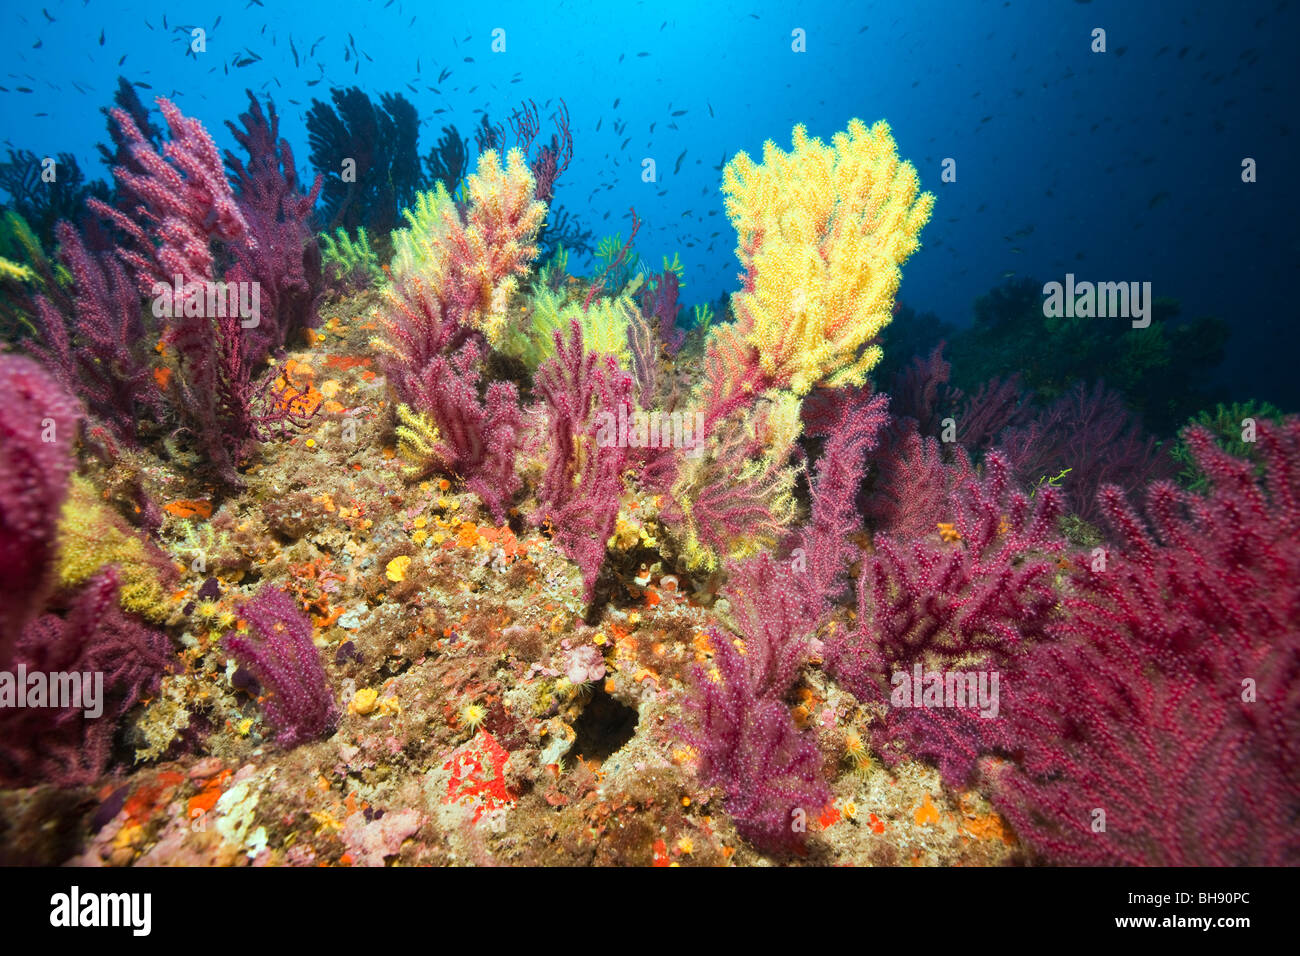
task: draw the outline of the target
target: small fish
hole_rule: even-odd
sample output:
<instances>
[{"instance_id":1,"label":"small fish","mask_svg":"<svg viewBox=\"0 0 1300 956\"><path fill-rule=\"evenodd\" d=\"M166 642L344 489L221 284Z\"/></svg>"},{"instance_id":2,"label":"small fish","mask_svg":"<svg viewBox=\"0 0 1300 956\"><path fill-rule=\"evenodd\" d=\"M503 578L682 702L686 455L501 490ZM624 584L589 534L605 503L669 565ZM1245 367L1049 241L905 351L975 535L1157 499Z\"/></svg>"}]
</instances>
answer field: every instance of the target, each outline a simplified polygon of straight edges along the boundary
<instances>
[{"instance_id":1,"label":"small fish","mask_svg":"<svg viewBox=\"0 0 1300 956\"><path fill-rule=\"evenodd\" d=\"M126 53L118 60L118 66L122 66L127 58Z\"/></svg>"},{"instance_id":2,"label":"small fish","mask_svg":"<svg viewBox=\"0 0 1300 956\"><path fill-rule=\"evenodd\" d=\"M43 45L43 40L39 39L33 44L33 49L40 49Z\"/></svg>"},{"instance_id":3,"label":"small fish","mask_svg":"<svg viewBox=\"0 0 1300 956\"><path fill-rule=\"evenodd\" d=\"M709 114L711 118L714 118L714 112L712 106L706 102L707 107L708 105Z\"/></svg>"},{"instance_id":4,"label":"small fish","mask_svg":"<svg viewBox=\"0 0 1300 956\"><path fill-rule=\"evenodd\" d=\"M290 46L295 66L295 68L299 67L299 57L291 36L290 37Z\"/></svg>"},{"instance_id":5,"label":"small fish","mask_svg":"<svg viewBox=\"0 0 1300 956\"><path fill-rule=\"evenodd\" d=\"M620 106L621 98L616 98L613 103L612 109L616 109Z\"/></svg>"},{"instance_id":6,"label":"small fish","mask_svg":"<svg viewBox=\"0 0 1300 956\"><path fill-rule=\"evenodd\" d=\"M683 150L677 159L674 169L674 174L679 172L681 165L684 159L687 154L687 150Z\"/></svg>"},{"instance_id":7,"label":"small fish","mask_svg":"<svg viewBox=\"0 0 1300 956\"><path fill-rule=\"evenodd\" d=\"M1165 191L1161 191L1152 196L1148 203L1148 209L1153 209L1162 204L1170 199L1170 193Z\"/></svg>"},{"instance_id":8,"label":"small fish","mask_svg":"<svg viewBox=\"0 0 1300 956\"><path fill-rule=\"evenodd\" d=\"M598 119L595 129L598 133L600 131L603 121L603 117Z\"/></svg>"},{"instance_id":9,"label":"small fish","mask_svg":"<svg viewBox=\"0 0 1300 956\"><path fill-rule=\"evenodd\" d=\"M620 147L621 150L625 150L631 138L626 138Z\"/></svg>"},{"instance_id":10,"label":"small fish","mask_svg":"<svg viewBox=\"0 0 1300 956\"><path fill-rule=\"evenodd\" d=\"M648 57L651 53L643 51L637 53L637 57Z\"/></svg>"},{"instance_id":11,"label":"small fish","mask_svg":"<svg viewBox=\"0 0 1300 956\"><path fill-rule=\"evenodd\" d=\"M101 33L99 39L99 44L101 47L105 45L105 31L101 28Z\"/></svg>"},{"instance_id":12,"label":"small fish","mask_svg":"<svg viewBox=\"0 0 1300 956\"><path fill-rule=\"evenodd\" d=\"M671 113L671 116L678 117L686 114L687 110L678 110Z\"/></svg>"},{"instance_id":13,"label":"small fish","mask_svg":"<svg viewBox=\"0 0 1300 956\"><path fill-rule=\"evenodd\" d=\"M46 17L49 22L56 22L55 18L51 15L48 12L45 8L42 8L41 13Z\"/></svg>"},{"instance_id":14,"label":"small fish","mask_svg":"<svg viewBox=\"0 0 1300 956\"><path fill-rule=\"evenodd\" d=\"M472 63L476 62L472 56L468 56L463 58L463 62Z\"/></svg>"}]
</instances>

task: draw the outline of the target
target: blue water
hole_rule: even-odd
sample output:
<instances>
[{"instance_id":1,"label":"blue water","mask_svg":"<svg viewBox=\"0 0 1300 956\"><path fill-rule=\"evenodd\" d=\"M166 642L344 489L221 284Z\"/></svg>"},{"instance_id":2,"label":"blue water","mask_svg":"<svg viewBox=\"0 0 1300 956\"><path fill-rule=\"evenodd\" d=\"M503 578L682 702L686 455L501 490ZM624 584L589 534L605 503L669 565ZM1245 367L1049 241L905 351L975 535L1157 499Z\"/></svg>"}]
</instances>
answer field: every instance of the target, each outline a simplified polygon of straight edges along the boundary
<instances>
[{"instance_id":1,"label":"blue water","mask_svg":"<svg viewBox=\"0 0 1300 956\"><path fill-rule=\"evenodd\" d=\"M1292 48L1300 32L1296 3L1015 0L844 3L711 3L417 3L413 2L117 3L89 1L12 7L4 14L0 111L4 148L74 153L88 173L107 178L94 146L107 138L103 115L119 74L140 85L142 99L161 93L204 122L222 148L236 145L223 123L246 108L245 87L274 98L301 171L307 175L306 109L335 85L406 94L421 113L421 154L448 122L471 140L481 110L500 123L526 98L542 106L544 137L557 100L565 99L573 122L576 158L558 186L557 200L598 236L628 231L632 206L645 223L636 246L653 265L677 251L687 268L683 298L689 306L735 288L738 266L718 187L723 156L760 151L765 138L787 147L795 122L827 138L854 117L889 120L903 154L939 199L921 249L905 268L901 301L961 326L970 321L972 301L1010 274L1050 280L1150 281L1155 295L1181 299L1185 316L1219 315L1234 332L1222 374L1235 398L1256 397L1300 409L1300 378L1290 372L1295 350L1298 194L1293 165L1298 77ZM185 56L194 24L208 28L207 53ZM1258 161L1258 182L1241 183L1242 158ZM1106 29L1107 53L1091 53L1091 30ZM957 182L939 180L944 158L956 160ZM657 183L641 181L643 159L656 160ZM806 53L791 50L796 28L806 32ZM496 28L505 30L505 52L490 49ZM345 58L350 34L362 56Z\"/></svg>"}]
</instances>

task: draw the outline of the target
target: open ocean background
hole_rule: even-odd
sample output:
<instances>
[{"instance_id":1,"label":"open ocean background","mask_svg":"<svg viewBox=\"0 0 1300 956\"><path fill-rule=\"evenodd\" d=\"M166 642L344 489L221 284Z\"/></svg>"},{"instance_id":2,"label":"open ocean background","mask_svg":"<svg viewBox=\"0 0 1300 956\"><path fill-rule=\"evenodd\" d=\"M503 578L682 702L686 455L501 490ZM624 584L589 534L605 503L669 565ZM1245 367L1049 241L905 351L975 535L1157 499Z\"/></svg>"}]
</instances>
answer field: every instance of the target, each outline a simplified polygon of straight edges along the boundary
<instances>
[{"instance_id":1,"label":"open ocean background","mask_svg":"<svg viewBox=\"0 0 1300 956\"><path fill-rule=\"evenodd\" d=\"M1185 316L1217 315L1230 323L1233 335L1221 374L1233 398L1253 397L1300 409L1296 354L1300 203L1294 170L1299 73L1294 63L1300 16L1295 3L996 0L785 4L769 3L422 3L394 0L195 4L79 1L7 7L1 39L0 124L4 148L75 154L88 175L108 178L94 145L107 140L104 115L119 74L140 85L141 98L164 95L204 123L222 148L235 145L225 125L247 107L245 89L272 96L307 182L306 109L335 86L405 94L420 111L422 155L450 123L471 141L482 111L500 123L525 99L539 103L545 137L558 99L567 101L576 157L558 185L557 201L598 237L629 230L631 206L645 223L636 246L652 265L677 251L686 267L685 305L711 300L736 287L735 236L723 212L719 166L741 149L757 157L766 138L787 149L795 122L826 139L853 118L889 120L901 151L939 199L921 249L905 266L900 301L960 326L970 322L973 301L1012 274L1046 281L1151 281L1155 295L1178 298ZM192 25L207 29L207 53L187 56ZM1257 160L1258 182L1241 183L1242 158ZM1090 52L1091 30L1107 30L1107 53ZM941 161L957 161L957 183L940 182ZM641 182L645 157L656 161L658 182ZM806 53L791 52L794 29L806 30ZM506 52L491 52L496 28L505 30Z\"/></svg>"}]
</instances>

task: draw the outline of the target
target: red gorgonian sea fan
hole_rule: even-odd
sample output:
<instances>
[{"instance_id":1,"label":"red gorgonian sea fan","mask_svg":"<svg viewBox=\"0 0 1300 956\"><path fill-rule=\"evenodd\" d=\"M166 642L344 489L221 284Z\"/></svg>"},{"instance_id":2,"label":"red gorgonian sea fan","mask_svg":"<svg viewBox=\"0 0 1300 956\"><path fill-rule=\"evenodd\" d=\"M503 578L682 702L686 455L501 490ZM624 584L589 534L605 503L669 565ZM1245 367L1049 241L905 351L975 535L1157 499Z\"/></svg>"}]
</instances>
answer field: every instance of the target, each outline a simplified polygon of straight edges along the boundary
<instances>
[{"instance_id":1,"label":"red gorgonian sea fan","mask_svg":"<svg viewBox=\"0 0 1300 956\"><path fill-rule=\"evenodd\" d=\"M815 467L815 476L810 482L811 512L808 525L790 536L792 546L801 549L812 579L807 586L824 603L837 598L859 549L850 538L861 529L861 519L855 506L867 463L867 454L878 446L890 420L888 395L871 393L868 389L814 389L802 407L805 436L826 439Z\"/></svg>"},{"instance_id":2,"label":"red gorgonian sea fan","mask_svg":"<svg viewBox=\"0 0 1300 956\"><path fill-rule=\"evenodd\" d=\"M69 392L83 397L92 414L109 428L116 439L134 448L138 423L142 417L162 418L164 402L149 362L149 343L139 291L114 252L93 253L73 225L61 220L56 227L60 260L74 278L74 314L65 318L56 305L42 295L36 299L42 334L40 341L29 345L30 350Z\"/></svg>"},{"instance_id":3,"label":"red gorgonian sea fan","mask_svg":"<svg viewBox=\"0 0 1300 956\"><path fill-rule=\"evenodd\" d=\"M249 626L248 634L231 633L225 636L222 644L258 681L269 694L264 703L267 720L276 731L275 740L281 746L290 747L329 735L337 724L338 713L319 653L313 642L311 621L286 593L269 586L265 586L240 609Z\"/></svg>"},{"instance_id":4,"label":"red gorgonian sea fan","mask_svg":"<svg viewBox=\"0 0 1300 956\"><path fill-rule=\"evenodd\" d=\"M582 570L585 601L591 601L608 540L615 528L628 450L607 435L609 423L618 419L620 405L626 413L632 409L632 377L620 370L612 356L586 351L579 322L572 320L567 344L558 329L553 334L557 354L541 365L533 386L545 401L549 447L545 471L538 494L540 505L533 522L549 521L557 544Z\"/></svg>"},{"instance_id":5,"label":"red gorgonian sea fan","mask_svg":"<svg viewBox=\"0 0 1300 956\"><path fill-rule=\"evenodd\" d=\"M1260 424L1259 445L1265 473L1217 448L1209 431L1189 428L1184 439L1212 487L1201 496L1160 481L1147 494L1148 528L1114 485L1102 489L1098 502L1122 544L1112 553L1098 552L1081 562L1064 603L1067 615L1058 628L1062 641L1031 651L1021 686L1005 709L1020 757L996 773L995 803L1026 842L1051 862L1071 864L1270 865L1299 863L1300 756L1300 418L1277 425Z\"/></svg>"},{"instance_id":6,"label":"red gorgonian sea fan","mask_svg":"<svg viewBox=\"0 0 1300 956\"><path fill-rule=\"evenodd\" d=\"M198 120L184 116L170 100L157 100L172 135L160 154L142 134L130 116L122 110L111 111L134 160L133 168L114 166L122 210L92 199L87 204L125 235L117 254L133 273L139 292L153 299L155 313L166 317L162 338L178 355L179 374L171 379L171 398L222 483L238 487L242 482L237 470L251 441L266 441L289 425L302 427L311 415L297 411L289 395L272 396L274 375L257 380L254 373L268 339L261 331L260 282L285 278L264 273L254 282L236 266L229 270L237 285L216 285L218 254L241 261L257 251L257 241L236 199L212 139ZM264 258L275 250L260 250Z\"/></svg>"},{"instance_id":7,"label":"red gorgonian sea fan","mask_svg":"<svg viewBox=\"0 0 1300 956\"><path fill-rule=\"evenodd\" d=\"M1025 647L1046 639L1060 600L1054 587L1058 556L1065 548L1054 527L1063 507L1055 489L1046 489L1032 500L1012 484L1005 460L996 452L989 454L982 479L967 481L958 492L943 540L938 533L907 542L886 534L875 536L875 552L865 558L858 584L858 621L855 630L838 632L826 642L826 669L861 701L886 706L882 721L873 728L873 738L882 757L891 764L904 754L935 762L949 785L966 786L982 753L1006 746L1005 720L978 716L972 709L891 706L891 693L895 673L912 676L918 664L925 673L951 667L964 672L997 671L1003 685L1016 673L1018 655Z\"/></svg>"},{"instance_id":8,"label":"red gorgonian sea fan","mask_svg":"<svg viewBox=\"0 0 1300 956\"><path fill-rule=\"evenodd\" d=\"M1009 462L1014 476L1025 486L1032 487L1063 472L1062 487L1067 509L1089 523L1099 524L1103 514L1098 493L1103 485L1119 485L1127 494L1139 491L1150 481L1171 476L1172 469L1167 455L1156 446L1155 439L1145 433L1138 418L1128 411L1121 396L1098 381L1090 390L1081 382L1027 423L1005 429L996 442Z\"/></svg>"},{"instance_id":9,"label":"red gorgonian sea fan","mask_svg":"<svg viewBox=\"0 0 1300 956\"><path fill-rule=\"evenodd\" d=\"M254 358L287 345L298 331L318 325L317 304L323 289L320 250L311 226L311 215L323 181L319 174L308 192L299 189L293 154L287 141L279 136L279 121L273 102L268 98L268 118L251 91L247 91L250 109L240 116L242 129L227 121L231 133L249 155L246 163L229 150L224 155L237 188L237 204L249 228L250 242L236 246L236 260L225 276L228 282L258 282L261 290L261 322L246 332L247 349Z\"/></svg>"},{"instance_id":10,"label":"red gorgonian sea fan","mask_svg":"<svg viewBox=\"0 0 1300 956\"><path fill-rule=\"evenodd\" d=\"M728 593L736 603L735 622L743 637L743 650L729 633L713 627L708 631L716 665L713 673L696 666L682 732L699 755L698 775L703 786L717 786L724 792L724 805L742 837L764 850L791 851L800 848L807 832L803 823L824 809L831 796L821 773L822 762L814 733L799 730L783 698L797 680L817 620L810 605L817 602L800 574L767 553L729 565L732 579Z\"/></svg>"},{"instance_id":11,"label":"red gorgonian sea fan","mask_svg":"<svg viewBox=\"0 0 1300 956\"><path fill-rule=\"evenodd\" d=\"M0 667L5 663L23 625L40 611L51 586L51 565L56 554L58 521L75 463L71 447L83 413L80 405L39 364L23 356L0 355L0 510Z\"/></svg>"},{"instance_id":12,"label":"red gorgonian sea fan","mask_svg":"<svg viewBox=\"0 0 1300 956\"><path fill-rule=\"evenodd\" d=\"M161 676L174 665L170 643L165 635L149 628L120 609L117 570L110 568L97 575L77 594L65 616L47 612L29 623L22 631L9 669L28 675L46 674L47 699L37 705L29 695L26 706L0 706L0 786L25 786L47 781L59 786L89 785L100 778L112 761L114 735L122 718L141 698L155 689ZM62 676L75 674L92 685L83 687L81 700L62 701L55 698L56 686L62 686Z\"/></svg>"}]
</instances>

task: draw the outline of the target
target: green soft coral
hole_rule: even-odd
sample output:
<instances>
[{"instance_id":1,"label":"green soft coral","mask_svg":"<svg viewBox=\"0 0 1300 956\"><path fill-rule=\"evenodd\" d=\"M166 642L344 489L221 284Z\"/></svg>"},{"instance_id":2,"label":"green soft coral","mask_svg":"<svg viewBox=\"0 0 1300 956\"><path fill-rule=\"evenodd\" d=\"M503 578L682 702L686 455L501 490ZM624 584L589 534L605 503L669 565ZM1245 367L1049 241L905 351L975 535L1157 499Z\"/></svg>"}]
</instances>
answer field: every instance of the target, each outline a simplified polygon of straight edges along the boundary
<instances>
[{"instance_id":1,"label":"green soft coral","mask_svg":"<svg viewBox=\"0 0 1300 956\"><path fill-rule=\"evenodd\" d=\"M133 529L101 499L94 486L85 478L73 476L59 522L56 573L60 588L78 588L105 567L116 565L120 581L120 604L124 610L156 622L166 621L173 607L168 591L177 579L176 570L167 555Z\"/></svg>"},{"instance_id":2,"label":"green soft coral","mask_svg":"<svg viewBox=\"0 0 1300 956\"><path fill-rule=\"evenodd\" d=\"M1213 409L1203 410L1190 418L1185 427L1200 426L1210 431L1219 447L1235 457L1257 463L1257 446L1253 439L1260 421L1276 423L1282 420L1284 412L1267 402L1249 400L1243 403L1219 404ZM1179 482L1192 491L1205 491L1209 486L1208 478L1197 464L1181 436L1171 449L1171 458L1180 467Z\"/></svg>"},{"instance_id":3,"label":"green soft coral","mask_svg":"<svg viewBox=\"0 0 1300 956\"><path fill-rule=\"evenodd\" d=\"M585 347L589 350L613 355L623 369L630 368L630 353L628 343L628 325L639 312L636 305L629 295L594 300L584 313L581 302L568 300L566 294L541 286L530 297L529 317L525 323L512 324L506 331L501 347L504 353L518 359L533 372L555 354L554 331L566 335L571 321L577 320L582 328Z\"/></svg>"},{"instance_id":4,"label":"green soft coral","mask_svg":"<svg viewBox=\"0 0 1300 956\"><path fill-rule=\"evenodd\" d=\"M678 252L674 252L671 262L666 256L662 257L664 273L672 272L676 275L679 289L685 288L685 269L683 264L680 260Z\"/></svg>"},{"instance_id":5,"label":"green soft coral","mask_svg":"<svg viewBox=\"0 0 1300 956\"><path fill-rule=\"evenodd\" d=\"M339 227L333 236L323 232L319 236L322 252L322 266L327 276L336 280L355 275L364 275L371 284L378 282L383 276L377 255L371 247L365 228L359 227L354 241L345 228Z\"/></svg>"},{"instance_id":6,"label":"green soft coral","mask_svg":"<svg viewBox=\"0 0 1300 956\"><path fill-rule=\"evenodd\" d=\"M391 234L394 252L391 268L396 277L422 273L434 257L436 241L446 233L448 217L456 217L455 203L442 182L438 180L432 190L417 193L414 207L402 209L402 215L408 224L407 228L396 230Z\"/></svg>"}]
</instances>

